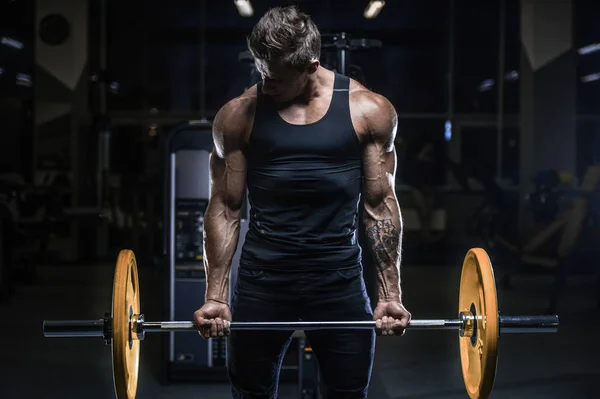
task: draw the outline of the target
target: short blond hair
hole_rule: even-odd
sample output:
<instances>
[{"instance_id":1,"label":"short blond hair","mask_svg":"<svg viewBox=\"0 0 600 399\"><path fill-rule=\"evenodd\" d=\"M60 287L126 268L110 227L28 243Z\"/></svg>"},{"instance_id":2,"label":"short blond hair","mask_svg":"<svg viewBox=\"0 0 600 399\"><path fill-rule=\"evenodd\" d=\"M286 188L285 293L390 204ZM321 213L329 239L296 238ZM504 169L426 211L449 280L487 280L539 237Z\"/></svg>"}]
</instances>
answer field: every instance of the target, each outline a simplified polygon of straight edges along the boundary
<instances>
[{"instance_id":1,"label":"short blond hair","mask_svg":"<svg viewBox=\"0 0 600 399\"><path fill-rule=\"evenodd\" d=\"M306 67L312 62L320 59L321 49L321 35L316 25L309 15L298 10L297 6L273 7L265 13L254 27L247 41L249 50L255 59L266 62L282 62L299 69Z\"/></svg>"}]
</instances>

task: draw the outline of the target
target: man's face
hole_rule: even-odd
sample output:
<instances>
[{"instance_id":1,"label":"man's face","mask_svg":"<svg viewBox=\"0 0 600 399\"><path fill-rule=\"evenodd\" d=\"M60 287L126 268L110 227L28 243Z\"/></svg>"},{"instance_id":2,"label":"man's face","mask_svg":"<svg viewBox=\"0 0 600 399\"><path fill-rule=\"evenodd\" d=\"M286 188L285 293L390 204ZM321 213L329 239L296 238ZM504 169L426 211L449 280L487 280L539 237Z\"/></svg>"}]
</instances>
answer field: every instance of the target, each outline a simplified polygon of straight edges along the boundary
<instances>
[{"instance_id":1,"label":"man's face","mask_svg":"<svg viewBox=\"0 0 600 399\"><path fill-rule=\"evenodd\" d=\"M257 69L261 74L263 81L263 94L267 95L277 102L287 102L299 96L303 92L306 87L309 74L317 70L312 64L301 70L280 62L264 62L256 59L256 65Z\"/></svg>"}]
</instances>

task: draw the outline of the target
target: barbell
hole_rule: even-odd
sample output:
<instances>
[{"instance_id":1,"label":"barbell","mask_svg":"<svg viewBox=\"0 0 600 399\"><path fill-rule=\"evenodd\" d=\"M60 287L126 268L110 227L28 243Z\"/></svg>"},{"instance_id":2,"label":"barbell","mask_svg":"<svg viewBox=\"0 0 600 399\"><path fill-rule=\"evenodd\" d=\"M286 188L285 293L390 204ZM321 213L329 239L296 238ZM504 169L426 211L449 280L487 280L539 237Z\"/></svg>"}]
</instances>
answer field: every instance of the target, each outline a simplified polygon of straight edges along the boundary
<instances>
[{"instance_id":1,"label":"barbell","mask_svg":"<svg viewBox=\"0 0 600 399\"><path fill-rule=\"evenodd\" d=\"M457 319L411 320L407 329L412 330L429 329L458 330L463 380L469 397L473 399L488 398L492 391L496 373L498 337L500 333L528 333L557 332L559 323L558 316L499 316L496 288L492 265L486 251L478 247L468 250L463 263L460 284ZM139 369L140 344L146 333L164 332L197 331L197 327L193 321L171 321L147 322L140 310L140 298L137 265L135 255L132 250L122 250L118 256L113 284L112 311L101 319L89 320L43 321L43 332L45 337L101 337L112 346L112 359L114 388L117 399L134 399L136 395ZM261 322L240 322L232 321L228 323L231 330L304 330L327 329L375 329L375 321Z\"/></svg>"}]
</instances>

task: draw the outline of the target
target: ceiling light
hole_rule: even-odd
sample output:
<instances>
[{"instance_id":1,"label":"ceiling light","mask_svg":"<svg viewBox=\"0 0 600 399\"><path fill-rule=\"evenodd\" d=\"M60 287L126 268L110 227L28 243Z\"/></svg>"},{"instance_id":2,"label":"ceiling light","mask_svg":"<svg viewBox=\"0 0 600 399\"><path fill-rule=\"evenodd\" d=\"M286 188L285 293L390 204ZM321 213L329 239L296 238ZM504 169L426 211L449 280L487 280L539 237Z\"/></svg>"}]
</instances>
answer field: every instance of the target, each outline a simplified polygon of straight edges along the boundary
<instances>
[{"instance_id":1,"label":"ceiling light","mask_svg":"<svg viewBox=\"0 0 600 399\"><path fill-rule=\"evenodd\" d=\"M251 17L254 13L254 11L251 3L250 0L234 0L234 3L237 9L239 14L243 17Z\"/></svg>"},{"instance_id":2,"label":"ceiling light","mask_svg":"<svg viewBox=\"0 0 600 399\"><path fill-rule=\"evenodd\" d=\"M382 9L385 5L385 1L381 0L371 0L365 9L364 14L364 18L369 19L373 19L377 17Z\"/></svg>"}]
</instances>

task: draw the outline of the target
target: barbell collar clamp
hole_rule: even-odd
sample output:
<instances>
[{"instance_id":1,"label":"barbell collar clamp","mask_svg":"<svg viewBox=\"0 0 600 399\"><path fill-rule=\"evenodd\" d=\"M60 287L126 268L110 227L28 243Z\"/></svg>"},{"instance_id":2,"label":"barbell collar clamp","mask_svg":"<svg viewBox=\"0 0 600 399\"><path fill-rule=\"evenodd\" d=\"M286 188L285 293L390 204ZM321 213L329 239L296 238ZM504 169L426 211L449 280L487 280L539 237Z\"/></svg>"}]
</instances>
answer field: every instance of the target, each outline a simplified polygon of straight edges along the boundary
<instances>
[{"instance_id":1,"label":"barbell collar clamp","mask_svg":"<svg viewBox=\"0 0 600 399\"><path fill-rule=\"evenodd\" d=\"M146 331L145 328L145 318L143 313L138 315L132 315L130 322L130 327L132 334L132 338L140 341L144 340Z\"/></svg>"},{"instance_id":2,"label":"barbell collar clamp","mask_svg":"<svg viewBox=\"0 0 600 399\"><path fill-rule=\"evenodd\" d=\"M473 336L475 332L475 316L470 312L461 312L459 316L461 323L459 327L459 335L462 337L469 337L469 338Z\"/></svg>"},{"instance_id":3,"label":"barbell collar clamp","mask_svg":"<svg viewBox=\"0 0 600 399\"><path fill-rule=\"evenodd\" d=\"M112 341L112 325L111 314L107 311L104 316L103 323L104 323L103 330L103 336L105 345L110 345Z\"/></svg>"}]
</instances>

